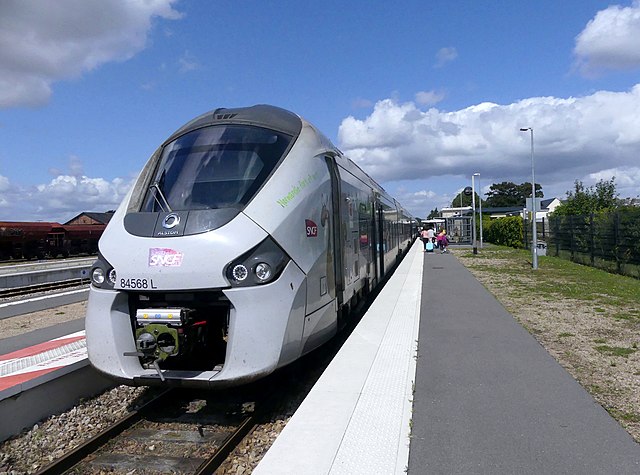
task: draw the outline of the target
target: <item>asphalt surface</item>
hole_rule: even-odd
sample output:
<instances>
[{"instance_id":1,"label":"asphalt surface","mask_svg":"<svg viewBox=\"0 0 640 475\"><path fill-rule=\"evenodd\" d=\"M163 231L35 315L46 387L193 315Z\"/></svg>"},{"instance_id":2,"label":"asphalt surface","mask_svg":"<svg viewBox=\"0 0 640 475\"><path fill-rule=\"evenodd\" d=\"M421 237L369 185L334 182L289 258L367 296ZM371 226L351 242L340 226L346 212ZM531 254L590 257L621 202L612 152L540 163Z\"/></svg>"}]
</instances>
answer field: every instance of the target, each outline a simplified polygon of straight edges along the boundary
<instances>
[{"instance_id":1,"label":"asphalt surface","mask_svg":"<svg viewBox=\"0 0 640 475\"><path fill-rule=\"evenodd\" d=\"M640 474L640 445L567 373L473 276L452 254L425 253L419 342L408 474Z\"/></svg>"}]
</instances>

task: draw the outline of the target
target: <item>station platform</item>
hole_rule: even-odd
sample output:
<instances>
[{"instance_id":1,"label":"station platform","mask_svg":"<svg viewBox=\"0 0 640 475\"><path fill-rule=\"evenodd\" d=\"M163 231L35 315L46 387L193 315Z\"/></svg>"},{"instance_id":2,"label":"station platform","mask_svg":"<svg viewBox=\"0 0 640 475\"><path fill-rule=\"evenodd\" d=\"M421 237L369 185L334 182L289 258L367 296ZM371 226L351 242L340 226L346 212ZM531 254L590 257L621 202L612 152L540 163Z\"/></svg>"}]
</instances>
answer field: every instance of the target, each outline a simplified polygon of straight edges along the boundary
<instances>
[{"instance_id":1,"label":"station platform","mask_svg":"<svg viewBox=\"0 0 640 475\"><path fill-rule=\"evenodd\" d=\"M59 376L49 374L59 371L72 371L77 364L86 364L87 359L85 333L84 330L4 354L0 354L0 400L5 399L36 385Z\"/></svg>"},{"instance_id":2,"label":"station platform","mask_svg":"<svg viewBox=\"0 0 640 475\"><path fill-rule=\"evenodd\" d=\"M257 467L253 474L611 474L640 474L640 445L557 363L452 254L423 253L420 242L416 242L347 341Z\"/></svg>"},{"instance_id":3,"label":"station platform","mask_svg":"<svg viewBox=\"0 0 640 475\"><path fill-rule=\"evenodd\" d=\"M80 399L98 394L106 389L114 386L114 382L100 375L90 366L87 355L83 320L75 320L59 325L34 331L27 334L0 340L0 422L0 441L3 441L54 412L61 412L73 406Z\"/></svg>"}]
</instances>

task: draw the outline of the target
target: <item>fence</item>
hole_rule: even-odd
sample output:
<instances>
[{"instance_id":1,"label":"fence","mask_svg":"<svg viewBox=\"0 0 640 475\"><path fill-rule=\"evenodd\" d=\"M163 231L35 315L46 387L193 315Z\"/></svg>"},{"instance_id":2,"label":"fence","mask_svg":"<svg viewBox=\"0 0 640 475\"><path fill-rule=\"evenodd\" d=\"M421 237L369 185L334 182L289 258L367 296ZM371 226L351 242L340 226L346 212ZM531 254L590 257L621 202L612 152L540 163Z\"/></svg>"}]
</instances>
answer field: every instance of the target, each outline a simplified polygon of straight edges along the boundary
<instances>
[{"instance_id":1,"label":"fence","mask_svg":"<svg viewBox=\"0 0 640 475\"><path fill-rule=\"evenodd\" d=\"M640 209L628 212L624 212L592 214L588 216L560 216L554 217L537 224L537 239L546 244L546 254L568 259L572 261L604 269L610 272L614 272L640 278ZM531 232L530 220L524 226L524 237L525 247L529 248Z\"/></svg>"}]
</instances>

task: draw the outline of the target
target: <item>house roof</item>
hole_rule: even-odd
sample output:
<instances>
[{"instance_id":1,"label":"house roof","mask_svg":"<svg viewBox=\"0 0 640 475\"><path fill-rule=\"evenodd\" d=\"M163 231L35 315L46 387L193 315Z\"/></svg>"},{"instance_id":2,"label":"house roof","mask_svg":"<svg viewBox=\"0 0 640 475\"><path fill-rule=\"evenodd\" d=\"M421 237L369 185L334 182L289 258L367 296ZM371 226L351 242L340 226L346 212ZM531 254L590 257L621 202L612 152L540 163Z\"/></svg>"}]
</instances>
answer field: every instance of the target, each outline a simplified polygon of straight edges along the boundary
<instances>
[{"instance_id":1,"label":"house roof","mask_svg":"<svg viewBox=\"0 0 640 475\"><path fill-rule=\"evenodd\" d=\"M64 223L65 225L70 223L82 216L86 216L102 224L107 224L110 220L114 213L112 212L83 212Z\"/></svg>"},{"instance_id":2,"label":"house roof","mask_svg":"<svg viewBox=\"0 0 640 475\"><path fill-rule=\"evenodd\" d=\"M542 209L548 208L548 207L553 201L557 199L556 197L552 198L540 200L540 205Z\"/></svg>"}]
</instances>

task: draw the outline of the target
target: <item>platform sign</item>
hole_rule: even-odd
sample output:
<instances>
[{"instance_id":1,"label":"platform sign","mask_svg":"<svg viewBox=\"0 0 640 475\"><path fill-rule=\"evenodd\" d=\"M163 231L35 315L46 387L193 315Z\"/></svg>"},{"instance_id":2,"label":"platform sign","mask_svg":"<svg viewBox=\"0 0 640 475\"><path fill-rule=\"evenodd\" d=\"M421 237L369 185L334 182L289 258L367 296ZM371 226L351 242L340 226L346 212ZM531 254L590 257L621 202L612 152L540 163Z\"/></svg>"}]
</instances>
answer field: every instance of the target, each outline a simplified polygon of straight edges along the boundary
<instances>
[{"instance_id":1,"label":"platform sign","mask_svg":"<svg viewBox=\"0 0 640 475\"><path fill-rule=\"evenodd\" d=\"M528 211L533 211L532 200L532 198L526 198L526 202L525 206ZM535 211L541 211L541 202L542 198L536 197L535 200L535 207L536 205Z\"/></svg>"}]
</instances>

